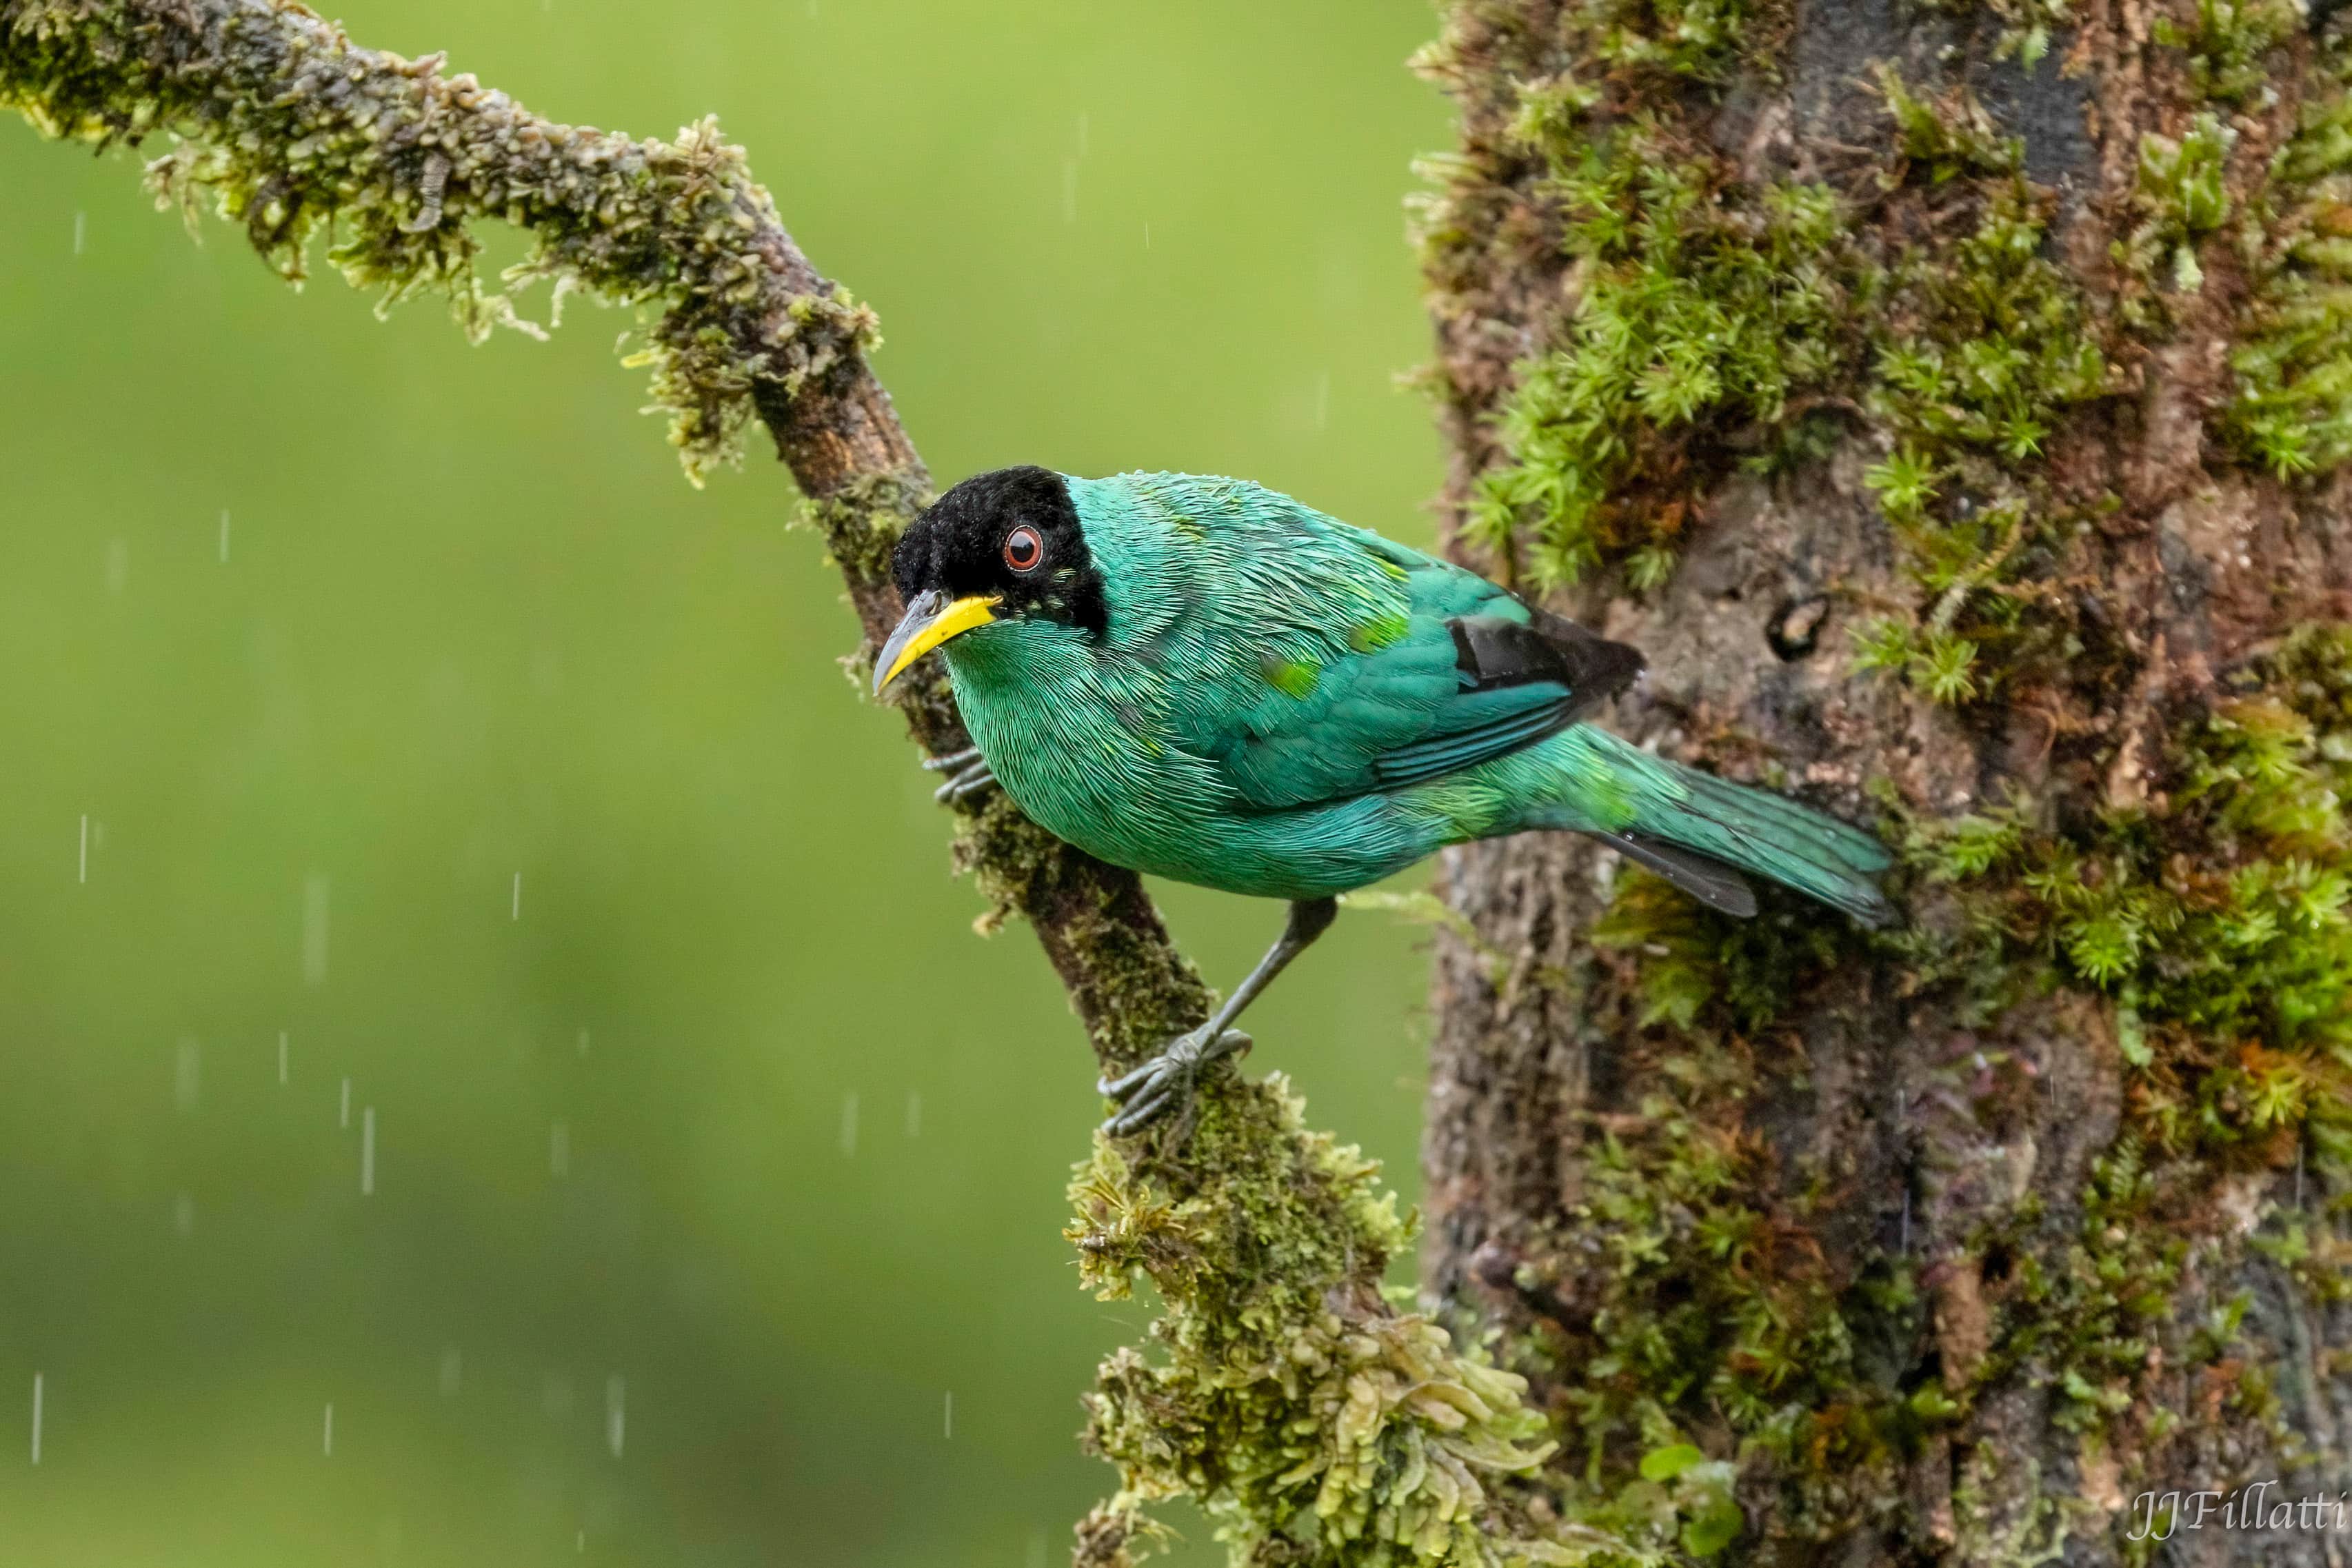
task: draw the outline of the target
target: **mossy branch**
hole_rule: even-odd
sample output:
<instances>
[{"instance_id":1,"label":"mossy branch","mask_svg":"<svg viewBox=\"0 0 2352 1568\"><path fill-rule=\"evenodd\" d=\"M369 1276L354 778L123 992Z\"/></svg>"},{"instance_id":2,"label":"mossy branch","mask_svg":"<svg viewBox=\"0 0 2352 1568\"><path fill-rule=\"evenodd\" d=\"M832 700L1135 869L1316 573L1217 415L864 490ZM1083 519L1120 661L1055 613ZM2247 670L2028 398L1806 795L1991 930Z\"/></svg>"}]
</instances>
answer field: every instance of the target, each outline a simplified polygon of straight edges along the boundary
<instances>
[{"instance_id":1,"label":"mossy branch","mask_svg":"<svg viewBox=\"0 0 2352 1568\"><path fill-rule=\"evenodd\" d=\"M289 280L301 281L316 241L348 279L392 302L437 291L477 341L499 325L541 332L479 275L477 220L509 221L535 242L504 285L550 284L637 309L656 398L691 479L737 458L751 421L765 423L845 580L871 655L902 610L887 571L891 544L930 494L930 479L865 357L877 342L875 317L812 266L711 120L665 143L553 123L444 65L368 49L292 0L0 0L0 100L50 134L105 145L167 134L175 144L148 166L151 188L194 220L205 197ZM1376 1166L1307 1129L1279 1082L1215 1085L1188 1141L1160 1131L1116 1151L1101 1139L1076 1189L1087 1280L1108 1293L1146 1276L1168 1302L1160 1364L1125 1350L1107 1363L1092 1406L1091 1437L1121 1468L1122 1493L1079 1528L1080 1559L1103 1565L1130 1562L1147 1501L1188 1493L1206 1506L1237 1552L1305 1563L1570 1561L1607 1546L1606 1540L1516 1528L1480 1480L1529 1469L1546 1452L1517 1378L1460 1355L1428 1320L1394 1313L1378 1290L1383 1268L1407 1236L1390 1198L1370 1194ZM1018 912L1033 924L1106 1067L1129 1066L1207 1016L1209 994L1134 878L1060 844L997 793L964 808L957 856L992 902L985 926ZM904 682L913 737L935 755L968 743L950 695L936 678Z\"/></svg>"},{"instance_id":2,"label":"mossy branch","mask_svg":"<svg viewBox=\"0 0 2352 1568\"><path fill-rule=\"evenodd\" d=\"M551 283L555 308L572 291L637 309L655 396L690 478L735 459L752 419L766 424L844 577L871 653L901 610L887 571L892 542L932 492L929 477L866 357L877 340L874 315L810 264L737 149L707 119L667 142L551 122L431 56L416 60L363 47L303 5L283 0L0 0L0 100L50 134L103 145L167 136L174 144L148 165L151 188L191 216L207 198L283 277L300 282L317 245L353 285L379 291L383 307L426 291L441 293L477 340L500 325L541 331L480 275L478 222L502 219L530 235L533 249L500 280L509 289ZM1001 806L980 814L964 858L1002 908L1032 918L1107 1063L1129 1061L1206 1016L1206 994L1133 878L1069 850ZM943 687L915 682L905 706L916 740L935 753L967 742Z\"/></svg>"}]
</instances>

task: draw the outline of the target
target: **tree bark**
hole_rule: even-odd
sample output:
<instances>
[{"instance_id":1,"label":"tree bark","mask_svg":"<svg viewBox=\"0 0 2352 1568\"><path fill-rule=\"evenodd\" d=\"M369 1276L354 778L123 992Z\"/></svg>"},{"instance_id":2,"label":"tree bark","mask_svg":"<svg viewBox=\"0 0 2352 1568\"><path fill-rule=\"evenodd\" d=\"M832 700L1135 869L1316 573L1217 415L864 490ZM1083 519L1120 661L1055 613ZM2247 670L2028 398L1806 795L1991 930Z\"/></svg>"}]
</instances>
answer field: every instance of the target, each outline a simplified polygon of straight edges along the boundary
<instances>
[{"instance_id":1,"label":"tree bark","mask_svg":"<svg viewBox=\"0 0 2352 1568\"><path fill-rule=\"evenodd\" d=\"M1449 851L1440 889L1474 934L1440 933L1427 1135L1424 1284L1461 1324L1493 1326L1564 1443L1542 1483L1561 1514L1769 1563L2342 1563L2351 1395L2339 1218L2346 951L2333 910L2260 937L2233 925L2273 874L2332 876L2347 843L2332 761L2352 557L2338 454L2320 430L2345 395L2315 379L2351 351L2326 242L2341 191L2342 49L2293 12L2121 1L1921 7L1865 0L1741 7L1614 0L1458 0L1423 66L1459 103L1462 141L1423 217L1456 552L1647 652L1647 683L1603 721L1674 756L1792 792L1906 845L1907 929L1875 940L1788 897L1747 928L1693 908L1581 839L1538 835ZM1638 1466L1686 1442L1725 1466L1738 1514L1699 1528L1706 1489L1642 1481ZM2270 723L2309 814L2282 826L2246 738ZM1774 215L1790 192L1819 195L1834 219L1799 235ZM1679 208L1660 186L1670 169L1701 195Z\"/></svg>"}]
</instances>

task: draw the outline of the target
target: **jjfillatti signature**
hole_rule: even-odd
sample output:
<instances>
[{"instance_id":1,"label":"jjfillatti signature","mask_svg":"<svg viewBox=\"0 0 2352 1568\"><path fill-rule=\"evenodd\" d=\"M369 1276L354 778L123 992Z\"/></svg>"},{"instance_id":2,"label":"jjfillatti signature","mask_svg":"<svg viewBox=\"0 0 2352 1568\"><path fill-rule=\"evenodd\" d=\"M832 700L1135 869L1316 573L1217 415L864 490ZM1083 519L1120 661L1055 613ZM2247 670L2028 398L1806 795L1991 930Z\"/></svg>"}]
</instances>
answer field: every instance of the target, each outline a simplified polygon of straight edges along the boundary
<instances>
[{"instance_id":1,"label":"jjfillatti signature","mask_svg":"<svg viewBox=\"0 0 2352 1568\"><path fill-rule=\"evenodd\" d=\"M2312 1495L2291 1499L2275 1495L2281 1483L2271 1479L2228 1491L2211 1490L2143 1492L2133 1499L2127 1540L2170 1540L2178 1531L2213 1528L2235 1531L2344 1531L2352 1527L2352 1494Z\"/></svg>"}]
</instances>

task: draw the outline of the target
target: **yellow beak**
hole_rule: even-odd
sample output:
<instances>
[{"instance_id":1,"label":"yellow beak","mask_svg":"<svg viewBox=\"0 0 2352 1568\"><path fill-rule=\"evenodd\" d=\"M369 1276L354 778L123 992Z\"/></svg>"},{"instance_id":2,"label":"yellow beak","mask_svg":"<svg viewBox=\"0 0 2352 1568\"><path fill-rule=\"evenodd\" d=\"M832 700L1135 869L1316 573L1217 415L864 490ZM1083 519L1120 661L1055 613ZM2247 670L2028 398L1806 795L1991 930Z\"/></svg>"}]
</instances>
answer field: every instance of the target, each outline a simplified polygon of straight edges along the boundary
<instances>
[{"instance_id":1,"label":"yellow beak","mask_svg":"<svg viewBox=\"0 0 2352 1568\"><path fill-rule=\"evenodd\" d=\"M904 669L929 651L959 635L995 619L990 611L998 599L975 595L950 601L943 592L931 589L917 596L877 658L874 692L877 697Z\"/></svg>"}]
</instances>

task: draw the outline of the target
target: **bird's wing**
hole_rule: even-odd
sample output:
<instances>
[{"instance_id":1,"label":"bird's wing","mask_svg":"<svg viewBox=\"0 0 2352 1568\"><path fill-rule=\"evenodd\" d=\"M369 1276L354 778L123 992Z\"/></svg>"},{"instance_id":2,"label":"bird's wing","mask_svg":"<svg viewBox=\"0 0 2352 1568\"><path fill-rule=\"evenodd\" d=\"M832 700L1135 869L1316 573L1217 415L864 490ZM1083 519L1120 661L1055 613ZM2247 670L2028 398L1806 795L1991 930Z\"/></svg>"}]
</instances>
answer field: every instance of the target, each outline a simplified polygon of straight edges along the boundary
<instances>
[{"instance_id":1,"label":"bird's wing","mask_svg":"<svg viewBox=\"0 0 2352 1568\"><path fill-rule=\"evenodd\" d=\"M1509 608L1526 613L1522 620L1492 606L1444 620L1454 645L1456 689L1433 717L1432 733L1418 741L1382 752L1373 762L1380 784L1393 788L1451 773L1527 745L1563 730L1628 684L1643 667L1640 653L1627 645L1608 641L1569 621L1511 599Z\"/></svg>"},{"instance_id":2,"label":"bird's wing","mask_svg":"<svg viewBox=\"0 0 2352 1568\"><path fill-rule=\"evenodd\" d=\"M1197 524L1179 546L1192 558L1181 608L1154 637L1153 656L1166 672L1170 727L1184 750L1213 761L1247 807L1278 809L1394 788L1462 770L1556 733L1629 683L1642 667L1639 652L1538 609L1470 572L1329 518L1254 485L1157 477L1180 513Z\"/></svg>"}]
</instances>

